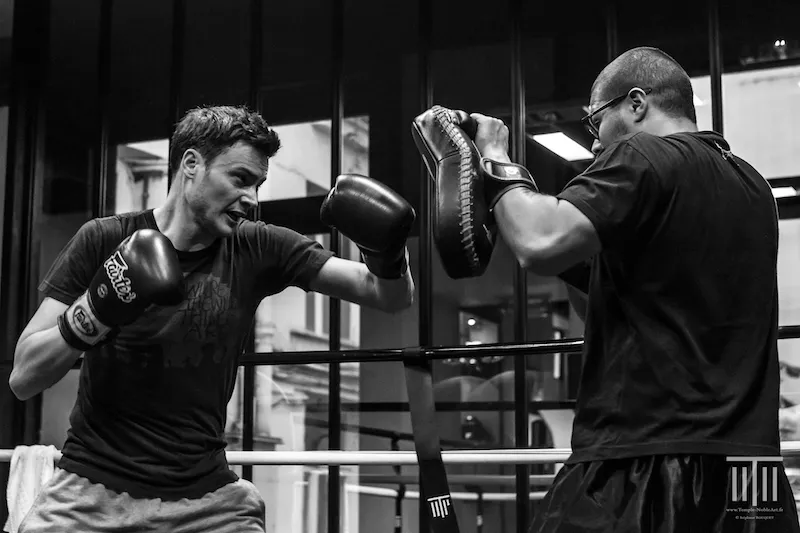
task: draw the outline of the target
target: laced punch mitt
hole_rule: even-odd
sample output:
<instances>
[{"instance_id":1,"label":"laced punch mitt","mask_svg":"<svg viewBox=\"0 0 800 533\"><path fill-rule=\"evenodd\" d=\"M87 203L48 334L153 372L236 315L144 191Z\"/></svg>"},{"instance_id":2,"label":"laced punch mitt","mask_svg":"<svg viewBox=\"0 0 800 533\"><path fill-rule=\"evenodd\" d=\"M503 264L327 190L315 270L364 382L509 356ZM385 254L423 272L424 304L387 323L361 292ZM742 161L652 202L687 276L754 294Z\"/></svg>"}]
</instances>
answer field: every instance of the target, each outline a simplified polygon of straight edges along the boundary
<instances>
[{"instance_id":1,"label":"laced punch mitt","mask_svg":"<svg viewBox=\"0 0 800 533\"><path fill-rule=\"evenodd\" d=\"M491 259L497 232L484 192L484 177L480 167L481 156L473 141L478 124L464 112L451 110L440 106L435 106L415 118L412 125L412 136L435 186L433 212L433 236L436 247L447 275L453 279L477 277L484 273Z\"/></svg>"}]
</instances>

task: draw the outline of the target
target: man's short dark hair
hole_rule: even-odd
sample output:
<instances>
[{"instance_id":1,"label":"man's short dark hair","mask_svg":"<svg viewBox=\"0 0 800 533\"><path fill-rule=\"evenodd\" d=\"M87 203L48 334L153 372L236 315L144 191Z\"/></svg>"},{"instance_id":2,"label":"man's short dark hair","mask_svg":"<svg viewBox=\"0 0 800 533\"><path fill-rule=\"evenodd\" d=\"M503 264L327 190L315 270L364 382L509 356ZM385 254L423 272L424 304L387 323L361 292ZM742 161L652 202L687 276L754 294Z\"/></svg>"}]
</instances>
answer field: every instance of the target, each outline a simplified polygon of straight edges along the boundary
<instances>
[{"instance_id":1,"label":"man's short dark hair","mask_svg":"<svg viewBox=\"0 0 800 533\"><path fill-rule=\"evenodd\" d=\"M262 116L245 107L225 106L208 106L193 109L187 112L177 125L171 140L170 153L170 163L173 173L178 168L183 155L187 149L195 149L209 162L225 150L240 140L252 146L265 157L272 157L280 147L280 141L277 133L272 130Z\"/></svg>"},{"instance_id":2,"label":"man's short dark hair","mask_svg":"<svg viewBox=\"0 0 800 533\"><path fill-rule=\"evenodd\" d=\"M679 118L687 118L696 124L696 113L693 100L693 90L689 76L676 60L660 49L651 47L638 47L625 52L612 61L601 73L593 84L592 93L598 92L599 99L605 101L625 93L634 87L652 88L650 99L658 108L668 115Z\"/></svg>"}]
</instances>

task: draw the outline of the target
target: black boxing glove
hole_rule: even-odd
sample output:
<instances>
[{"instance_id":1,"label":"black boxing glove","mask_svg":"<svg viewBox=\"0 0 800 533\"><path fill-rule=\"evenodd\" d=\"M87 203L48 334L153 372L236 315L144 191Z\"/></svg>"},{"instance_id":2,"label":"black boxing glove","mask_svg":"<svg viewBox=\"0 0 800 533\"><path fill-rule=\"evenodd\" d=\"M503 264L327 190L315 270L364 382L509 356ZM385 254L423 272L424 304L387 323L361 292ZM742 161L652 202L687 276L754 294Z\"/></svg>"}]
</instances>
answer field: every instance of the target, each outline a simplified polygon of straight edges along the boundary
<instances>
[{"instance_id":1,"label":"black boxing glove","mask_svg":"<svg viewBox=\"0 0 800 533\"><path fill-rule=\"evenodd\" d=\"M489 209L492 210L501 197L508 192L516 188L524 187L538 193L538 187L529 171L521 165L509 162L501 162L486 157L482 157L480 163L480 167L484 177L484 193Z\"/></svg>"},{"instance_id":2,"label":"black boxing glove","mask_svg":"<svg viewBox=\"0 0 800 533\"><path fill-rule=\"evenodd\" d=\"M320 218L323 223L336 229L359 247L365 264L372 273L381 278L390 279L402 278L408 268L406 242L415 218L415 211L408 202L386 185L365 176L354 174L346 174L338 177L335 185L323 202L320 212Z\"/></svg>"},{"instance_id":3,"label":"black boxing glove","mask_svg":"<svg viewBox=\"0 0 800 533\"><path fill-rule=\"evenodd\" d=\"M65 341L71 346L84 352L102 342L107 335L117 328L134 322L151 305L176 305L183 300L185 293L184 279L176 252L169 239L157 231L148 229L137 231L123 241L95 274L88 288L58 319L58 327Z\"/></svg>"}]
</instances>

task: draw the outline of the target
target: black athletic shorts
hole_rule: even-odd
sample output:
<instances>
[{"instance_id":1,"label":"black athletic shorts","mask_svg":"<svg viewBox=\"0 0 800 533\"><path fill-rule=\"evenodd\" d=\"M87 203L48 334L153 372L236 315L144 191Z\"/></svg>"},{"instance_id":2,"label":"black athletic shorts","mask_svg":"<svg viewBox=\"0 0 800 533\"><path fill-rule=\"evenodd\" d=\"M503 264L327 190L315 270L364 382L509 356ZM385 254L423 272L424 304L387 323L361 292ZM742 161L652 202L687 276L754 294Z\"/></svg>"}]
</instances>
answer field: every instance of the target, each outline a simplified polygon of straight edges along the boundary
<instances>
[{"instance_id":1,"label":"black athletic shorts","mask_svg":"<svg viewBox=\"0 0 800 533\"><path fill-rule=\"evenodd\" d=\"M558 473L546 497L536 505L529 533L800 533L797 510L788 478L782 462L759 462L754 476L752 462L730 461L723 455L667 455L590 462L565 465ZM756 500L753 506L753 487Z\"/></svg>"}]
</instances>

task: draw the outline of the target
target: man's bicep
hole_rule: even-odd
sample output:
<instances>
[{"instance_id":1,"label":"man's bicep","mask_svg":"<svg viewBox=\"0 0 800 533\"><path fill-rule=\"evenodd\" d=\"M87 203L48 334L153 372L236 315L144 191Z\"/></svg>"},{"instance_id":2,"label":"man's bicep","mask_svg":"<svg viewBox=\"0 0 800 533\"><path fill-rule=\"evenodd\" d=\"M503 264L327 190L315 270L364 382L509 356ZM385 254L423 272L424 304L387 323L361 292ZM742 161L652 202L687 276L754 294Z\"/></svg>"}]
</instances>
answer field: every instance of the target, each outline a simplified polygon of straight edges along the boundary
<instances>
[{"instance_id":1,"label":"man's bicep","mask_svg":"<svg viewBox=\"0 0 800 533\"><path fill-rule=\"evenodd\" d=\"M548 241L548 248L543 255L545 259L538 270L538 274L549 275L556 275L568 269L581 262L586 261L601 251L601 243L594 225L586 215L568 201L559 200L556 212L557 222L555 226L557 230Z\"/></svg>"},{"instance_id":2,"label":"man's bicep","mask_svg":"<svg viewBox=\"0 0 800 533\"><path fill-rule=\"evenodd\" d=\"M58 316L64 313L68 306L54 298L46 297L42 302L24 329L20 336L18 343L21 343L31 335L51 328L57 325L57 320Z\"/></svg>"},{"instance_id":3,"label":"man's bicep","mask_svg":"<svg viewBox=\"0 0 800 533\"><path fill-rule=\"evenodd\" d=\"M371 298L371 277L365 265L361 263L333 256L328 259L309 284L309 290L333 297L359 304L364 304Z\"/></svg>"}]
</instances>

